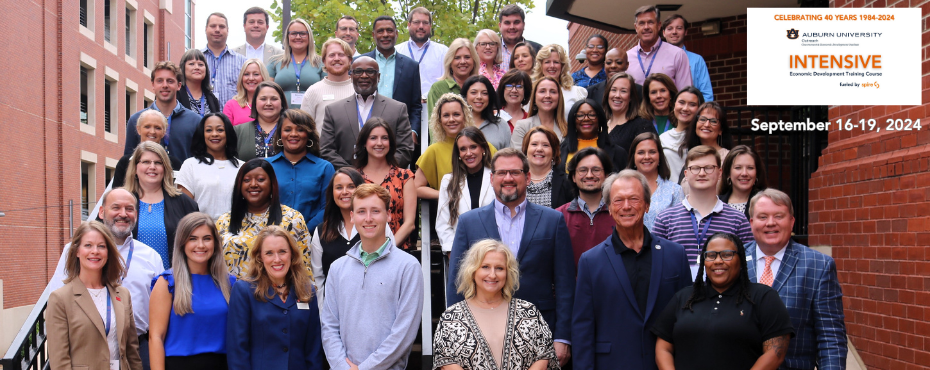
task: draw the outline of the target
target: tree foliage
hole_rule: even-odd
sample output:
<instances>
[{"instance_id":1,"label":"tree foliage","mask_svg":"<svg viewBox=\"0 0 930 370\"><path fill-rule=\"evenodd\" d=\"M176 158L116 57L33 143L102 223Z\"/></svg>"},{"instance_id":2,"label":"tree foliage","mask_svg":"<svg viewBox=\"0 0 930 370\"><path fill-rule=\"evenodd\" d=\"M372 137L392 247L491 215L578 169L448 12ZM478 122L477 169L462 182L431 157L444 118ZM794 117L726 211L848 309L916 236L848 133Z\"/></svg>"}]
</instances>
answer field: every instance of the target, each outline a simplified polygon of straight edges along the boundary
<instances>
[{"instance_id":1,"label":"tree foliage","mask_svg":"<svg viewBox=\"0 0 930 370\"><path fill-rule=\"evenodd\" d=\"M380 15L388 15L394 18L398 26L398 43L407 40L406 16L414 7L423 6L433 12L432 23L433 35L431 39L447 45L457 38L464 37L472 41L479 30L487 28L497 31L498 25L497 14L503 6L513 3L520 4L527 12L534 7L532 0L356 0L349 2L342 0L291 0L292 19L296 17L305 19L310 23L317 47L335 34L335 26L338 19L345 15L352 15L360 21L360 36L357 47L360 52L366 52L374 49L372 30L372 21ZM278 0L274 0L271 6L275 21L282 22L282 7ZM280 29L273 32L276 40L280 41L282 33Z\"/></svg>"}]
</instances>

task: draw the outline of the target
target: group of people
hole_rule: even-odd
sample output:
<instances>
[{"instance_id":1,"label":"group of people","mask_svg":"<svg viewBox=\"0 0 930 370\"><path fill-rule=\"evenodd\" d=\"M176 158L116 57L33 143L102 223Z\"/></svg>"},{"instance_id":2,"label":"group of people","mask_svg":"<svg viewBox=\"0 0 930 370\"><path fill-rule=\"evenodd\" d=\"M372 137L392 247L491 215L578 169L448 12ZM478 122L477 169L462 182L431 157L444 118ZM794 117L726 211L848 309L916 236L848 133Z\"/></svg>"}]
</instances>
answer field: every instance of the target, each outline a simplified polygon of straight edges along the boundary
<instances>
[{"instance_id":1,"label":"group of people","mask_svg":"<svg viewBox=\"0 0 930 370\"><path fill-rule=\"evenodd\" d=\"M683 49L688 22L674 14L659 25L659 9L644 5L634 16L639 43L627 52L611 49L600 34L587 39L586 66L572 74L565 48L556 44L544 46L522 38L526 13L515 4L500 9L498 32L481 29L473 40L458 38L447 47L430 40L432 15L426 8L414 8L407 17L410 40L397 44L397 21L384 15L370 25L376 49L364 54L355 49L361 26L351 15L337 20L335 34L317 52L310 23L298 18L285 26L283 48L264 42L270 17L263 8L251 8L243 15L247 44L228 48L228 18L219 12L207 16L207 48L185 52L178 66L167 60L154 65L151 76L156 102L129 118L125 154L118 163L112 189L103 194L99 221L82 223L63 252L52 285L47 318L52 368L169 369L404 369L418 332L424 300L422 268L413 254L421 233L434 233L447 261L446 309L435 329L433 369L612 369L618 366L640 369L845 368L846 342L841 293L832 259L791 240L795 212L787 194L767 187L764 162L748 145L732 145L723 108L715 102L703 58ZM434 201L434 230L417 230L418 200ZM432 143L420 154L421 139ZM421 131L421 116L430 123Z\"/></svg>"}]
</instances>

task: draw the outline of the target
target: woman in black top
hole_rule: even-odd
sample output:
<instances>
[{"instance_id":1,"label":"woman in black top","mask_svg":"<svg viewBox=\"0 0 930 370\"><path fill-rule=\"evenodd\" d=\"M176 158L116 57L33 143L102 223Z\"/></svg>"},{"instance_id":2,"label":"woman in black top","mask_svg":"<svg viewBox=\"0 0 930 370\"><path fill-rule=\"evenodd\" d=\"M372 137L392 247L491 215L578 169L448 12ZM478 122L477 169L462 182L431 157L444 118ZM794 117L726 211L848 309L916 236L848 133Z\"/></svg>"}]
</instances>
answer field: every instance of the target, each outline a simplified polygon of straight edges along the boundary
<instances>
[{"instance_id":1,"label":"woman in black top","mask_svg":"<svg viewBox=\"0 0 930 370\"><path fill-rule=\"evenodd\" d=\"M589 98L600 99L607 119L607 126L611 142L624 148L629 149L635 137L644 132L657 132L652 124L638 115L642 99L641 87L637 87L634 78L624 72L619 72L610 77L606 82L604 96Z\"/></svg>"},{"instance_id":2,"label":"woman in black top","mask_svg":"<svg viewBox=\"0 0 930 370\"><path fill-rule=\"evenodd\" d=\"M560 170L565 171L564 166L578 150L588 147L594 147L604 150L614 163L621 164L627 163L627 149L615 143L609 138L606 115L601 107L592 99L585 99L575 103L569 112L568 121L568 130L560 146L561 163Z\"/></svg>"},{"instance_id":3,"label":"woman in black top","mask_svg":"<svg viewBox=\"0 0 930 370\"><path fill-rule=\"evenodd\" d=\"M777 369L784 360L790 339L794 334L787 309L775 290L766 285L750 282L747 271L745 248L738 237L729 233L714 233L705 244L702 250L697 278L693 285L676 293L650 330L658 337L656 345L656 362L660 370L685 369L731 369L736 370L757 369ZM709 284L705 284L703 278L706 269Z\"/></svg>"},{"instance_id":4,"label":"woman in black top","mask_svg":"<svg viewBox=\"0 0 930 370\"><path fill-rule=\"evenodd\" d=\"M180 62L180 66L182 78L181 82L182 86L180 90L177 94L177 99L181 105L188 109L197 113L202 117L208 113L215 112L222 112L219 101L213 93L210 84L210 68L207 63L204 55L199 49L190 49L183 54Z\"/></svg>"},{"instance_id":5,"label":"woman in black top","mask_svg":"<svg viewBox=\"0 0 930 370\"><path fill-rule=\"evenodd\" d=\"M452 245L459 216L468 211L492 203L495 197L490 185L491 180L490 161L491 157L489 144L480 130L475 127L466 127L456 136L452 154L452 172L443 176L441 180L437 215L435 226L444 253L451 253Z\"/></svg>"},{"instance_id":6,"label":"woman in black top","mask_svg":"<svg viewBox=\"0 0 930 370\"><path fill-rule=\"evenodd\" d=\"M743 213L749 220L749 202L755 194L767 187L765 168L758 155L750 147L743 145L738 145L729 151L723 162L721 183L718 198L724 203Z\"/></svg>"}]
</instances>

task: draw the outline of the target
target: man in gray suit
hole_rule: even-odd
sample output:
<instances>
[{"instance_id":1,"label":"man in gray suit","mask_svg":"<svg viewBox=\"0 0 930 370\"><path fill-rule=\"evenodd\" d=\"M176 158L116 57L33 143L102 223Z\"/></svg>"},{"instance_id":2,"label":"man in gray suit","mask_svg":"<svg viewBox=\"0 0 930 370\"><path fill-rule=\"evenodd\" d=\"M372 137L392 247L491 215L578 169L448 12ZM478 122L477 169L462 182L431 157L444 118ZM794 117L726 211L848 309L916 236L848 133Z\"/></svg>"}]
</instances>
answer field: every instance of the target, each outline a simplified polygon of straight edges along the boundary
<instances>
[{"instance_id":1,"label":"man in gray suit","mask_svg":"<svg viewBox=\"0 0 930 370\"><path fill-rule=\"evenodd\" d=\"M380 75L378 63L370 57L361 56L352 63L350 73L356 94L340 102L333 103L326 107L322 125L321 146L321 154L323 158L332 163L334 167L339 168L353 165L355 161L354 152L360 129L371 117L383 118L393 130L396 141L395 157L401 168L406 168L410 163L414 147L406 105L395 100L377 94Z\"/></svg>"},{"instance_id":2,"label":"man in gray suit","mask_svg":"<svg viewBox=\"0 0 930 370\"><path fill-rule=\"evenodd\" d=\"M247 43L233 49L233 51L245 56L248 59L258 59L262 61L267 68L272 57L278 55L283 54L283 50L272 43L265 43L266 34L269 28L269 15L262 7L251 7L244 14L244 26Z\"/></svg>"}]
</instances>

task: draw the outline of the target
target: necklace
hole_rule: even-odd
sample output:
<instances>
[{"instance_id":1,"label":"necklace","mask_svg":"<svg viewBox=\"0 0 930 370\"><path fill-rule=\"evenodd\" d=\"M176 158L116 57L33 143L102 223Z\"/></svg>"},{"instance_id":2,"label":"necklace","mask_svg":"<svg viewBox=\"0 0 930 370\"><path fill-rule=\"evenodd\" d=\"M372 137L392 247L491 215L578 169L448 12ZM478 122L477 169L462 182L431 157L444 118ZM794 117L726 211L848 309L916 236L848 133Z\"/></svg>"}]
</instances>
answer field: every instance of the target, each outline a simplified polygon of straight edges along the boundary
<instances>
[{"instance_id":1,"label":"necklace","mask_svg":"<svg viewBox=\"0 0 930 370\"><path fill-rule=\"evenodd\" d=\"M95 293L89 289L88 290L94 298L99 298L102 293L106 289L104 288L99 291L100 292Z\"/></svg>"},{"instance_id":2,"label":"necklace","mask_svg":"<svg viewBox=\"0 0 930 370\"><path fill-rule=\"evenodd\" d=\"M551 172L551 170L547 172L546 173L546 174L539 178L533 177L531 175L531 181L533 182L537 182L545 180Z\"/></svg>"},{"instance_id":3,"label":"necklace","mask_svg":"<svg viewBox=\"0 0 930 370\"><path fill-rule=\"evenodd\" d=\"M499 299L494 306L495 307L486 308L482 307L478 307L478 305L475 305L476 307L487 310L493 310L498 307L503 303L504 299L503 298ZM483 302L479 300L476 297L472 300L476 303L480 303L489 306L493 304L494 303L488 302Z\"/></svg>"},{"instance_id":4,"label":"necklace","mask_svg":"<svg viewBox=\"0 0 930 370\"><path fill-rule=\"evenodd\" d=\"M283 283L280 285L275 284L274 286L279 289L286 287L287 284L285 283Z\"/></svg>"}]
</instances>

